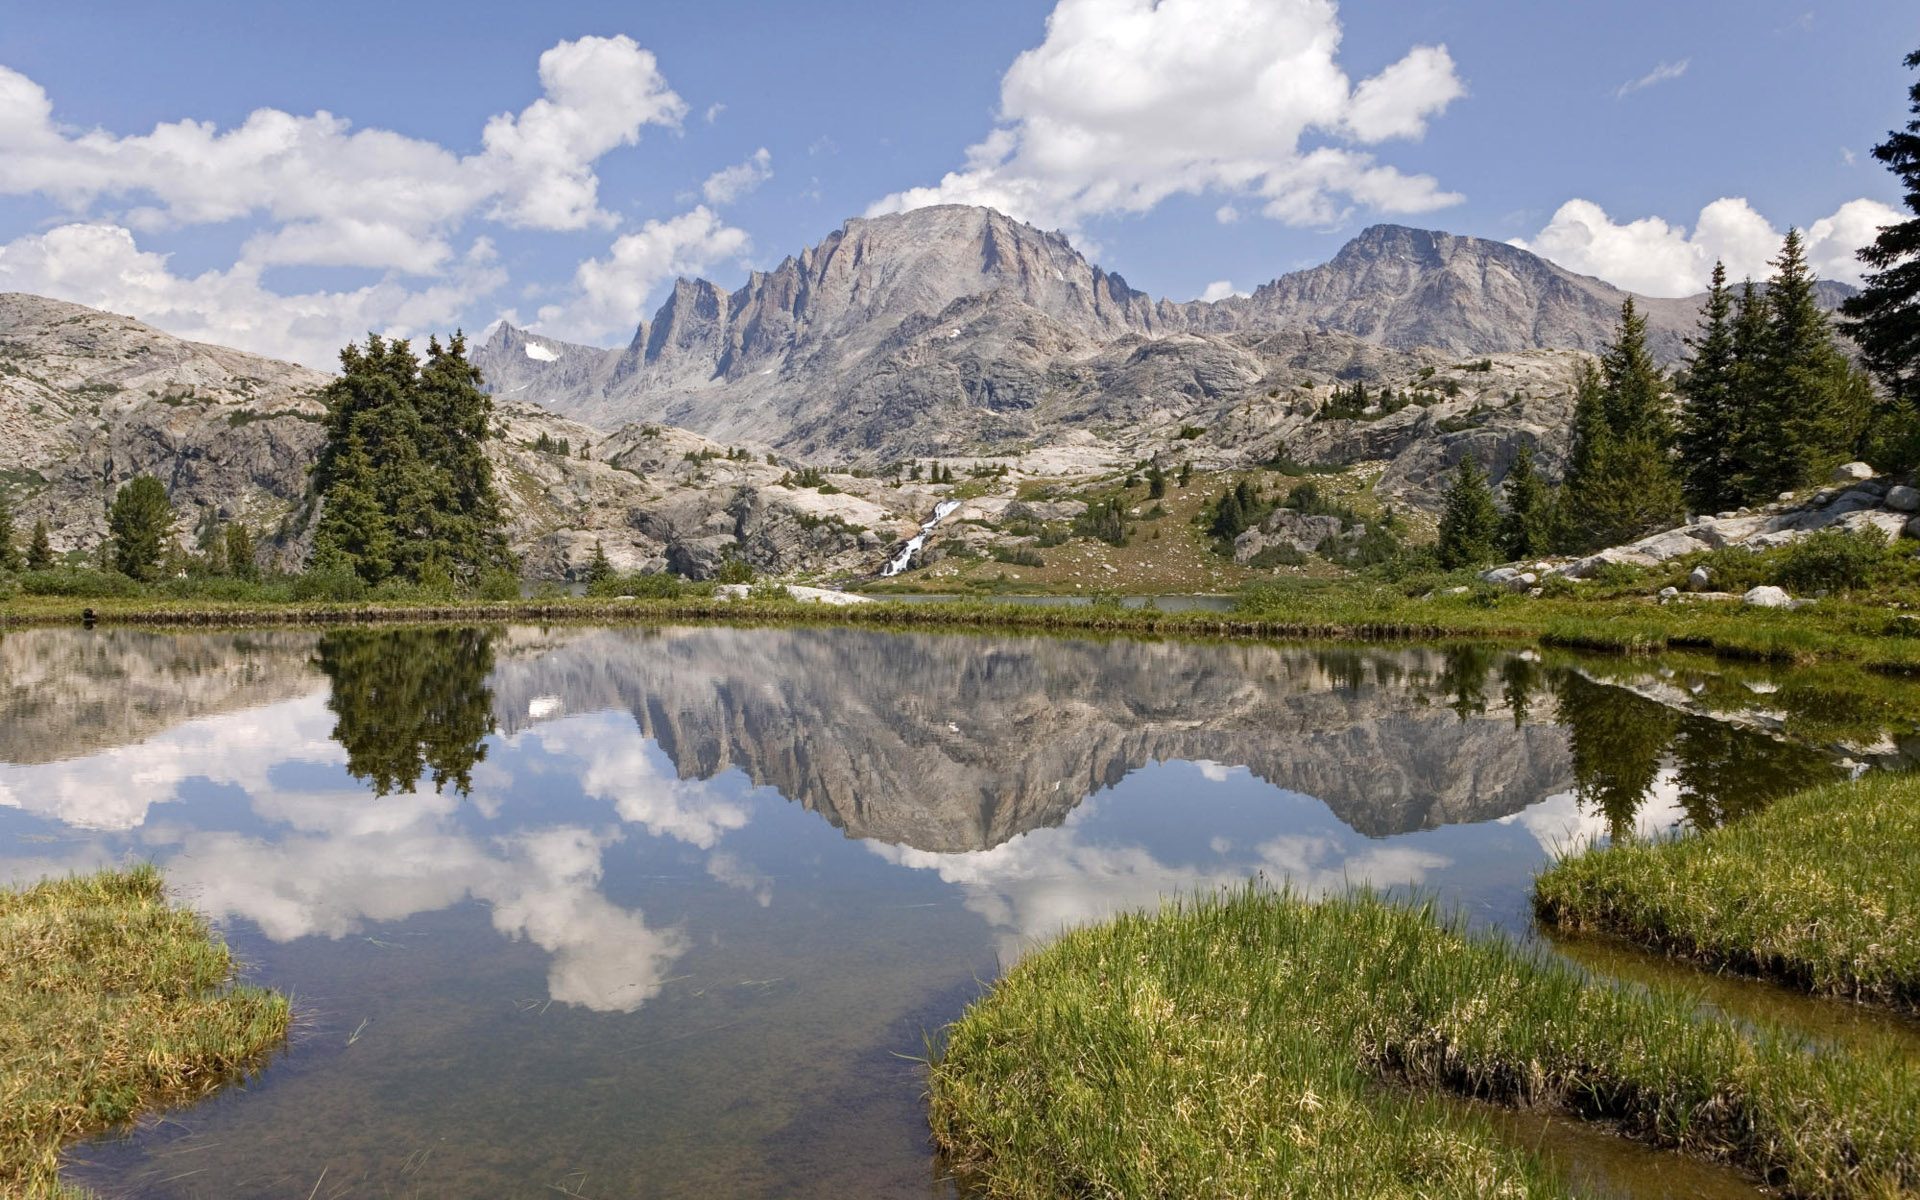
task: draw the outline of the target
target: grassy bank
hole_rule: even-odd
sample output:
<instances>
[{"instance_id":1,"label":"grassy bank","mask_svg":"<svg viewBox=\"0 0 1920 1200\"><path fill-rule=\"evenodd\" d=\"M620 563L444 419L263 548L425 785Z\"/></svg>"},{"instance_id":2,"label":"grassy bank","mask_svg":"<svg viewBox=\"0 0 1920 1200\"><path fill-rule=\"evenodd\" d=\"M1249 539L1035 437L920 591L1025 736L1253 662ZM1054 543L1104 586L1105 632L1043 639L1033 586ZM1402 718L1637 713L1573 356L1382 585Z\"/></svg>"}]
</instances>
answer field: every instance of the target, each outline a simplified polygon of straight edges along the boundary
<instances>
[{"instance_id":1,"label":"grassy bank","mask_svg":"<svg viewBox=\"0 0 1920 1200\"><path fill-rule=\"evenodd\" d=\"M1834 661L1899 673L1920 673L1920 624L1885 605L1835 599L1798 611L1753 609L1725 603L1659 605L1641 597L1542 598L1478 592L1408 596L1395 587L1351 581L1250 591L1231 612L1142 610L1111 602L1075 607L976 600L824 606L758 598L734 601L696 594L673 598L570 598L502 601L332 602L270 604L133 597L88 599L18 596L0 605L0 626L76 623L87 608L103 623L169 626L315 625L404 621L771 621L881 627L943 627L1109 632L1202 637L1528 640L1549 646L1628 654L1690 649L1745 660L1802 663Z\"/></svg>"},{"instance_id":2,"label":"grassy bank","mask_svg":"<svg viewBox=\"0 0 1920 1200\"><path fill-rule=\"evenodd\" d=\"M1561 1186L1537 1163L1507 1149L1471 1119L1445 1113L1423 1095L1438 1089L1511 1103L1564 1105L1650 1142L1740 1163L1792 1195L1879 1198L1920 1189L1920 1083L1905 1066L1810 1050L1786 1036L1700 1015L1691 995L1602 984L1496 937L1469 935L1431 912L1357 895L1317 903L1251 889L1070 932L1014 969L952 1027L929 1077L934 1135L952 1162L992 1196L1558 1195Z\"/></svg>"},{"instance_id":3,"label":"grassy bank","mask_svg":"<svg viewBox=\"0 0 1920 1200\"><path fill-rule=\"evenodd\" d=\"M62 1145L156 1107L190 1101L229 1081L285 1037L289 1015L285 998L258 988L233 985L234 966L227 948L197 915L167 904L157 870L146 866L0 891L0 1195L28 1197L66 1195L55 1175Z\"/></svg>"},{"instance_id":4,"label":"grassy bank","mask_svg":"<svg viewBox=\"0 0 1920 1200\"><path fill-rule=\"evenodd\" d=\"M1877 775L1796 794L1747 819L1692 837L1651 844L1620 844L1567 857L1536 880L1534 904L1541 921L1562 928L1610 932L1706 965L1754 974L1825 994L1845 996L1920 1012L1920 779L1910 775Z\"/></svg>"}]
</instances>

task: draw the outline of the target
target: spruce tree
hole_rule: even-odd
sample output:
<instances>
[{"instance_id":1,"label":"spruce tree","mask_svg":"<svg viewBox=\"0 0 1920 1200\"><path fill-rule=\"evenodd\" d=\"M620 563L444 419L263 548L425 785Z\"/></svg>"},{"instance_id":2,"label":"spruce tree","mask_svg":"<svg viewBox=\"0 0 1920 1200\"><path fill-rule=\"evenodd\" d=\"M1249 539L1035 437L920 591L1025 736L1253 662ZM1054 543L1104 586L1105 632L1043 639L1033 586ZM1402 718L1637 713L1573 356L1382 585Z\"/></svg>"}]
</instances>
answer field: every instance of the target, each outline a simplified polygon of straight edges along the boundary
<instances>
[{"instance_id":1,"label":"spruce tree","mask_svg":"<svg viewBox=\"0 0 1920 1200\"><path fill-rule=\"evenodd\" d=\"M1475 457L1470 452L1461 458L1452 484L1447 491L1439 527L1438 557L1442 566L1451 569L1474 566L1495 560L1500 520L1486 476Z\"/></svg>"},{"instance_id":2,"label":"spruce tree","mask_svg":"<svg viewBox=\"0 0 1920 1200\"><path fill-rule=\"evenodd\" d=\"M1870 414L1871 394L1835 341L1826 315L1819 305L1799 232L1789 229L1767 291L1767 342L1757 370L1758 402L1751 444L1755 450L1747 465L1753 483L1748 495L1758 499L1820 480L1829 468L1853 454L1864 436Z\"/></svg>"},{"instance_id":3,"label":"spruce tree","mask_svg":"<svg viewBox=\"0 0 1920 1200\"><path fill-rule=\"evenodd\" d=\"M1166 495L1167 478L1163 469L1156 463L1151 465L1146 475L1148 487L1148 495L1150 499L1161 499Z\"/></svg>"},{"instance_id":4,"label":"spruce tree","mask_svg":"<svg viewBox=\"0 0 1920 1200\"><path fill-rule=\"evenodd\" d=\"M1920 81L1909 87L1911 119L1902 130L1895 130L1871 152L1899 178L1906 207L1916 216L1881 229L1874 241L1858 252L1859 261L1874 269L1866 276L1862 290L1842 304L1843 330L1859 345L1864 361L1886 390L1873 419L1875 439L1893 459L1876 465L1906 469L1915 465L1920 451ZM1904 59L1909 69L1920 69L1920 50Z\"/></svg>"},{"instance_id":5,"label":"spruce tree","mask_svg":"<svg viewBox=\"0 0 1920 1200\"><path fill-rule=\"evenodd\" d=\"M33 528L26 555L26 566L29 571L47 571L54 567L54 555L50 544L49 533L44 520L37 520Z\"/></svg>"},{"instance_id":6,"label":"spruce tree","mask_svg":"<svg viewBox=\"0 0 1920 1200\"><path fill-rule=\"evenodd\" d=\"M1736 389L1736 367L1732 296L1727 287L1724 264L1716 262L1701 316L1699 334L1687 340L1693 353L1677 385L1683 404L1677 441L1685 497L1692 512L1711 513L1740 506L1742 499L1737 480L1743 469L1738 449L1748 440L1742 427L1740 397Z\"/></svg>"},{"instance_id":7,"label":"spruce tree","mask_svg":"<svg viewBox=\"0 0 1920 1200\"><path fill-rule=\"evenodd\" d=\"M119 488L109 510L108 523L112 545L112 558L115 569L135 579L150 581L157 577L167 549L175 516L163 484L154 476L143 473Z\"/></svg>"},{"instance_id":8,"label":"spruce tree","mask_svg":"<svg viewBox=\"0 0 1920 1200\"><path fill-rule=\"evenodd\" d=\"M242 521L235 521L228 524L224 532L225 554L229 572L234 577L242 580L251 581L258 579L258 569L255 560L255 540L248 526Z\"/></svg>"},{"instance_id":9,"label":"spruce tree","mask_svg":"<svg viewBox=\"0 0 1920 1200\"><path fill-rule=\"evenodd\" d=\"M1499 542L1501 551L1508 560L1517 561L1550 552L1552 539L1553 497L1551 491L1535 469L1531 444L1522 443L1504 481L1506 512L1500 521Z\"/></svg>"},{"instance_id":10,"label":"spruce tree","mask_svg":"<svg viewBox=\"0 0 1920 1200\"><path fill-rule=\"evenodd\" d=\"M0 489L0 570L17 571L23 564L15 539L14 519L10 503L4 491Z\"/></svg>"},{"instance_id":11,"label":"spruce tree","mask_svg":"<svg viewBox=\"0 0 1920 1200\"><path fill-rule=\"evenodd\" d=\"M423 365L405 341L370 336L364 350L351 344L341 352L342 376L325 391L327 442L314 469L314 484L323 504L314 539L314 565L352 569L371 584L393 575L413 583L446 580L470 586L485 574L511 567L501 510L483 447L492 413L491 400L479 388L480 374L465 357L465 339L457 333L445 347L433 338Z\"/></svg>"},{"instance_id":12,"label":"spruce tree","mask_svg":"<svg viewBox=\"0 0 1920 1200\"><path fill-rule=\"evenodd\" d=\"M596 538L593 555L584 572L584 581L588 583L596 583L611 577L614 573L611 564L606 555L601 541Z\"/></svg>"},{"instance_id":13,"label":"spruce tree","mask_svg":"<svg viewBox=\"0 0 1920 1200\"><path fill-rule=\"evenodd\" d=\"M1584 365L1577 380L1573 451L1562 499L1564 549L1584 551L1625 542L1679 521L1685 506L1670 454L1674 429L1666 386L1645 344L1646 325L1630 297L1623 305L1615 340L1602 356L1598 370Z\"/></svg>"}]
</instances>

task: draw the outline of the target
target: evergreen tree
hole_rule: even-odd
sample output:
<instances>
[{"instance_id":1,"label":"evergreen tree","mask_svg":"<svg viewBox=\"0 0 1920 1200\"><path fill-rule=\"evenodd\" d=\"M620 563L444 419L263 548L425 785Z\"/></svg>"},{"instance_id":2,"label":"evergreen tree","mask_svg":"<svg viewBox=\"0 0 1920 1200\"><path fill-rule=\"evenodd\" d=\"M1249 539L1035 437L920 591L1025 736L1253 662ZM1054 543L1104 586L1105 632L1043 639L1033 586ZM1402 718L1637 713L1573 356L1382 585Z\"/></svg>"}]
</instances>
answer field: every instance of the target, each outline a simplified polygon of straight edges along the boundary
<instances>
[{"instance_id":1,"label":"evergreen tree","mask_svg":"<svg viewBox=\"0 0 1920 1200\"><path fill-rule=\"evenodd\" d=\"M393 575L411 582L447 580L471 586L483 575L511 567L499 504L483 447L492 413L491 400L479 389L480 373L465 357L465 339L457 333L445 347L433 338L423 365L405 341L370 336L364 350L351 344L341 352L342 376L326 390L328 440L314 469L314 483L323 505L314 541L314 565L350 568L370 583Z\"/></svg>"},{"instance_id":2,"label":"evergreen tree","mask_svg":"<svg viewBox=\"0 0 1920 1200\"><path fill-rule=\"evenodd\" d=\"M1148 495L1150 499L1162 499L1166 493L1167 481L1166 474L1156 462L1150 466L1146 476L1148 487Z\"/></svg>"},{"instance_id":3,"label":"evergreen tree","mask_svg":"<svg viewBox=\"0 0 1920 1200\"><path fill-rule=\"evenodd\" d=\"M1550 552L1552 539L1553 499L1551 491L1534 468L1531 444L1522 443L1504 481L1506 512L1501 520L1498 539L1500 551L1511 562Z\"/></svg>"},{"instance_id":4,"label":"evergreen tree","mask_svg":"<svg viewBox=\"0 0 1920 1200\"><path fill-rule=\"evenodd\" d=\"M1177 478L1178 487L1185 488L1190 484L1193 474L1191 461L1184 461Z\"/></svg>"},{"instance_id":5,"label":"evergreen tree","mask_svg":"<svg viewBox=\"0 0 1920 1200\"><path fill-rule=\"evenodd\" d=\"M1887 392L1874 417L1875 435L1898 461L1876 462L1880 466L1906 468L1915 465L1920 435L1920 267L1920 81L1909 87L1910 111L1914 118L1871 152L1900 179L1906 206L1916 217L1882 228L1873 242L1858 252L1859 260L1873 269L1860 292L1842 305L1844 331L1859 345L1864 360ZM1906 57L1905 66L1920 70L1920 50Z\"/></svg>"},{"instance_id":6,"label":"evergreen tree","mask_svg":"<svg viewBox=\"0 0 1920 1200\"><path fill-rule=\"evenodd\" d=\"M1452 484L1446 494L1439 529L1438 557L1442 566L1451 569L1474 566L1495 560L1500 520L1486 476L1475 457L1469 453L1461 458Z\"/></svg>"},{"instance_id":7,"label":"evergreen tree","mask_svg":"<svg viewBox=\"0 0 1920 1200\"><path fill-rule=\"evenodd\" d=\"M1750 444L1748 496L1759 499L1820 480L1831 467L1854 453L1866 431L1872 394L1835 341L1827 317L1818 303L1799 231L1789 229L1767 293L1767 340L1756 371L1757 401Z\"/></svg>"},{"instance_id":8,"label":"evergreen tree","mask_svg":"<svg viewBox=\"0 0 1920 1200\"><path fill-rule=\"evenodd\" d=\"M256 580L259 574L255 559L255 540L248 526L242 521L235 521L228 524L224 532L225 556L230 574L236 578L248 581Z\"/></svg>"},{"instance_id":9,"label":"evergreen tree","mask_svg":"<svg viewBox=\"0 0 1920 1200\"><path fill-rule=\"evenodd\" d=\"M1584 365L1577 379L1573 450L1563 494L1561 540L1565 549L1583 551L1627 541L1678 521L1685 507L1670 455L1673 431L1666 385L1645 345L1645 323L1630 297L1623 305L1615 341L1601 357L1598 371Z\"/></svg>"},{"instance_id":10,"label":"evergreen tree","mask_svg":"<svg viewBox=\"0 0 1920 1200\"><path fill-rule=\"evenodd\" d=\"M461 795L470 792L472 769L486 757L485 738L495 731L488 677L493 665L490 632L478 629L339 631L327 634L317 645L317 662L332 683L327 705L338 717L332 736L347 752L347 769L381 796L412 791L424 776L430 776L437 793L450 783Z\"/></svg>"},{"instance_id":11,"label":"evergreen tree","mask_svg":"<svg viewBox=\"0 0 1920 1200\"><path fill-rule=\"evenodd\" d=\"M584 572L584 581L590 584L599 582L612 576L614 572L601 541L596 539L594 553Z\"/></svg>"},{"instance_id":12,"label":"evergreen tree","mask_svg":"<svg viewBox=\"0 0 1920 1200\"><path fill-rule=\"evenodd\" d=\"M54 565L54 557L50 542L48 530L44 520L37 520L33 528L26 556L26 566L29 571L44 571L52 569Z\"/></svg>"},{"instance_id":13,"label":"evergreen tree","mask_svg":"<svg viewBox=\"0 0 1920 1200\"><path fill-rule=\"evenodd\" d=\"M0 570L18 571L23 563L15 540L14 519L10 503L4 491L0 489Z\"/></svg>"},{"instance_id":14,"label":"evergreen tree","mask_svg":"<svg viewBox=\"0 0 1920 1200\"><path fill-rule=\"evenodd\" d=\"M224 531L216 525L209 529L199 567L205 574L213 576L227 576L231 574Z\"/></svg>"},{"instance_id":15,"label":"evergreen tree","mask_svg":"<svg viewBox=\"0 0 1920 1200\"><path fill-rule=\"evenodd\" d=\"M1736 367L1732 296L1727 287L1724 264L1716 262L1701 316L1699 335L1687 340L1693 353L1677 386L1683 403L1677 445L1684 478L1683 493L1692 512L1711 513L1740 506L1743 500L1737 483L1743 466L1738 449L1749 439L1741 420L1740 395L1736 389Z\"/></svg>"},{"instance_id":16,"label":"evergreen tree","mask_svg":"<svg viewBox=\"0 0 1920 1200\"><path fill-rule=\"evenodd\" d=\"M135 579L150 581L158 576L175 517L164 486L156 477L142 473L118 489L108 514L113 564L117 570Z\"/></svg>"}]
</instances>

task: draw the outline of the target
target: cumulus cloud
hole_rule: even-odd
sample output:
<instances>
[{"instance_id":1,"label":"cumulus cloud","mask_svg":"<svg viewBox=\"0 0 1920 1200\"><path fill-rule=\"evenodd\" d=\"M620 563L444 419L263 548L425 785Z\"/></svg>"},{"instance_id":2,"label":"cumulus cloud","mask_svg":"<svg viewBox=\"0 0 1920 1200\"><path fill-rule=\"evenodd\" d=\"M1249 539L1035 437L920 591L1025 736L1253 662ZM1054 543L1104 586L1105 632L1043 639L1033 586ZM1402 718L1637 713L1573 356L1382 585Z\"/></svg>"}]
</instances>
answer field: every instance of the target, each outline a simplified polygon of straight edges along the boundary
<instances>
[{"instance_id":1,"label":"cumulus cloud","mask_svg":"<svg viewBox=\"0 0 1920 1200\"><path fill-rule=\"evenodd\" d=\"M1645 75L1622 83L1616 90L1615 95L1616 99L1622 99L1628 95L1647 88L1682 77L1690 66L1690 59L1682 59L1676 62L1661 62Z\"/></svg>"},{"instance_id":2,"label":"cumulus cloud","mask_svg":"<svg viewBox=\"0 0 1920 1200\"><path fill-rule=\"evenodd\" d=\"M1766 278L1785 235L1741 197L1719 198L1702 209L1692 230L1655 216L1617 223L1597 204L1580 198L1565 202L1536 236L1512 241L1573 271L1593 275L1626 289L1654 296L1685 296L1705 289L1715 261L1724 262L1731 278ZM1877 201L1857 199L1803 228L1808 260L1819 277L1858 284L1862 273L1854 252L1875 237L1880 227L1900 220L1897 211Z\"/></svg>"},{"instance_id":3,"label":"cumulus cloud","mask_svg":"<svg viewBox=\"0 0 1920 1200\"><path fill-rule=\"evenodd\" d=\"M489 243L481 238L436 284L416 289L390 277L354 290L283 295L264 286L262 263L242 260L230 268L183 277L170 269L167 255L139 249L132 230L115 224L75 223L28 235L0 247L0 289L48 295L111 311L130 314L189 339L229 345L323 369L334 367L338 347L371 331L402 338L452 324L469 303L505 282Z\"/></svg>"},{"instance_id":4,"label":"cumulus cloud","mask_svg":"<svg viewBox=\"0 0 1920 1200\"><path fill-rule=\"evenodd\" d=\"M1244 297L1249 294L1241 290L1237 290L1229 280L1218 280L1207 284L1200 298L1208 303L1231 297Z\"/></svg>"},{"instance_id":5,"label":"cumulus cloud","mask_svg":"<svg viewBox=\"0 0 1920 1200\"><path fill-rule=\"evenodd\" d=\"M1333 0L1058 0L1042 44L1021 54L1002 80L1000 124L967 152L967 164L935 184L889 195L870 208L871 215L945 203L985 204L1041 224L1071 228L1095 213L1145 212L1172 195L1216 192L1258 200L1267 216L1293 224L1336 223L1356 204L1387 212L1427 212L1461 200L1429 176L1404 174L1351 145L1301 148L1309 135L1360 145L1423 136L1426 124L1465 92L1445 46L1421 47L1355 86L1337 62L1341 32Z\"/></svg>"},{"instance_id":6,"label":"cumulus cloud","mask_svg":"<svg viewBox=\"0 0 1920 1200\"><path fill-rule=\"evenodd\" d=\"M353 265L416 271L437 261L431 244L451 226L478 212L513 226L567 231L613 220L598 205L595 161L615 147L636 143L643 125L677 127L687 106L665 83L653 55L625 36L562 41L541 55L538 71L545 94L519 113L495 115L483 127L481 152L462 157L437 144L381 129L354 130L348 120L323 111L307 116L260 108L231 130L194 119L156 125L151 133L121 137L102 130L74 131L56 124L46 91L22 74L0 66L0 194L49 196L79 212L105 198L137 201L128 223L142 229L221 222L259 214L306 232L274 244L277 261Z\"/></svg>"},{"instance_id":7,"label":"cumulus cloud","mask_svg":"<svg viewBox=\"0 0 1920 1200\"><path fill-rule=\"evenodd\" d=\"M646 126L679 129L688 107L666 82L653 55L626 36L589 37L551 46L538 60L542 95L519 111L496 114L480 129L480 150L462 155L434 142L352 123L325 110L303 116L263 107L228 129L196 119L159 123L149 133L128 135L62 126L45 89L19 72L0 66L0 195L45 197L64 209L71 221L0 246L0 285L128 313L185 337L219 342L327 368L340 345L372 331L400 337L453 324L472 302L505 284L488 238L461 236L468 222L484 220L519 229L570 231L620 224L600 203L596 162L616 148L637 143ZM244 220L258 224L231 267L188 277L172 273L166 256L136 242L168 229ZM264 284L265 272L284 265L361 268L381 276L358 289L283 296ZM662 235L650 224L638 247L656 244ZM737 170L768 169L764 153Z\"/></svg>"},{"instance_id":8,"label":"cumulus cloud","mask_svg":"<svg viewBox=\"0 0 1920 1200\"><path fill-rule=\"evenodd\" d=\"M718 206L729 204L754 190L772 176L771 155L763 146L743 162L714 173L703 184L702 193L707 203Z\"/></svg>"},{"instance_id":9,"label":"cumulus cloud","mask_svg":"<svg viewBox=\"0 0 1920 1200\"><path fill-rule=\"evenodd\" d=\"M571 341L594 342L615 333L629 334L645 315L645 301L662 283L681 275L697 274L713 262L740 256L750 246L747 232L728 224L703 204L670 220L648 220L639 231L616 238L605 257L585 261L576 269L571 296L565 301L541 307L531 328L543 334Z\"/></svg>"}]
</instances>

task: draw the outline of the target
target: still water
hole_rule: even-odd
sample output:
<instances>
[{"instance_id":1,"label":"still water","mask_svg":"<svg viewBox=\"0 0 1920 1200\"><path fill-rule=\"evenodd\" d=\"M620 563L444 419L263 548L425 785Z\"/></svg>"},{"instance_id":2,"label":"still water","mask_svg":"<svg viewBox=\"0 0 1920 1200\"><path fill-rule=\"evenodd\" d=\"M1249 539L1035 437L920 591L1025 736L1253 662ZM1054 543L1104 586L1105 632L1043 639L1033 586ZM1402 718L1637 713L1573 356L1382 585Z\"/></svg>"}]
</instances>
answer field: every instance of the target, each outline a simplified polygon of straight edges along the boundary
<instances>
[{"instance_id":1,"label":"still water","mask_svg":"<svg viewBox=\"0 0 1920 1200\"><path fill-rule=\"evenodd\" d=\"M1914 687L1837 672L1784 674L1708 663L1561 659L1489 650L1222 645L775 629L517 628L196 634L44 630L0 638L0 881L152 858L182 898L214 918L258 982L291 992L299 1022L291 1043L245 1089L78 1149L67 1177L108 1197L581 1195L586 1197L921 1196L951 1194L927 1148L916 1055L1002 968L1067 925L1258 875L1314 891L1360 883L1433 892L1480 923L1528 934L1526 886L1555 846L1592 837L1715 825L1805 784L1903 763L1920 749ZM1698 1171L1697 1195L1737 1193L1739 1181Z\"/></svg>"}]
</instances>

